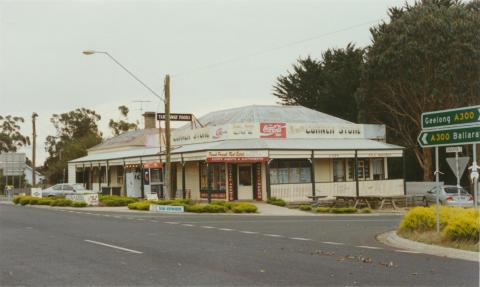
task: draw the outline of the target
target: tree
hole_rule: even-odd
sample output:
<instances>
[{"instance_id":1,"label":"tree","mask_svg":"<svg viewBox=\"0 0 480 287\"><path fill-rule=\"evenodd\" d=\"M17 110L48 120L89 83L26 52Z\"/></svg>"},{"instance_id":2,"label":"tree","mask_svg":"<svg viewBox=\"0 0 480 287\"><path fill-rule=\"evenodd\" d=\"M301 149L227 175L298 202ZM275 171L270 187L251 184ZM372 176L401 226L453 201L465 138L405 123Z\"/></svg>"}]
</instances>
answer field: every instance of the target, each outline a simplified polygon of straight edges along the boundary
<instances>
[{"instance_id":1,"label":"tree","mask_svg":"<svg viewBox=\"0 0 480 287\"><path fill-rule=\"evenodd\" d=\"M128 122L128 118L129 108L124 105L118 107L119 112L120 110L121 116L125 119L120 119L119 121L115 121L112 119L110 119L109 124L110 129L111 129L114 136L118 135L124 132L131 130L137 130L138 128L138 121L133 123Z\"/></svg>"},{"instance_id":2,"label":"tree","mask_svg":"<svg viewBox=\"0 0 480 287\"><path fill-rule=\"evenodd\" d=\"M329 49L322 54L322 60L318 61L308 57L304 59L299 59L297 63L293 65L293 72L289 72L287 76L281 76L277 78L277 83L274 87L274 95L281 99L281 103L285 105L300 105L329 114L351 121L359 121L359 114L357 98L357 91L359 87L362 71L364 50L356 47L352 44L348 44L345 49Z\"/></svg>"},{"instance_id":3,"label":"tree","mask_svg":"<svg viewBox=\"0 0 480 287\"><path fill-rule=\"evenodd\" d=\"M436 110L465 106L480 103L480 16L477 4L465 4L459 1L447 0L425 0L411 5L407 4L403 7L389 9L389 23L384 22L370 29L372 36L372 45L368 47L362 85L363 106L369 120L386 124L390 139L412 150L418 163L423 170L424 181L433 179L431 149L420 149L416 139L421 129L420 113Z\"/></svg>"},{"instance_id":4,"label":"tree","mask_svg":"<svg viewBox=\"0 0 480 287\"><path fill-rule=\"evenodd\" d=\"M102 118L95 111L83 108L80 108L70 112L61 114L54 114L50 120L56 129L56 136L49 135L46 139L46 150L49 154L44 164L46 180L51 183L59 182L63 180L64 171L66 170L68 161L77 158L81 157L86 155L88 149L100 143L102 139L98 127L97 122Z\"/></svg>"},{"instance_id":5,"label":"tree","mask_svg":"<svg viewBox=\"0 0 480 287\"><path fill-rule=\"evenodd\" d=\"M24 122L24 118L20 117L8 115L4 117L0 115L0 153L11 152L16 152L18 148L30 145L30 141L29 137L21 134L20 129L20 124Z\"/></svg>"}]
</instances>

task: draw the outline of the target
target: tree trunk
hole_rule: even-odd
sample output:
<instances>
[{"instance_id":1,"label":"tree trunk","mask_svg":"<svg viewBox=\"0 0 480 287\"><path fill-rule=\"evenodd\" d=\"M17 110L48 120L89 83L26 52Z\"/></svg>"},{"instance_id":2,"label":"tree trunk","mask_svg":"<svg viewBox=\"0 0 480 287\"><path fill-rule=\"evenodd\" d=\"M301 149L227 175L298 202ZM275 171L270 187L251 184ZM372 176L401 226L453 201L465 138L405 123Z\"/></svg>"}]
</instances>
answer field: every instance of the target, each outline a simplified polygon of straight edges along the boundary
<instances>
[{"instance_id":1,"label":"tree trunk","mask_svg":"<svg viewBox=\"0 0 480 287\"><path fill-rule=\"evenodd\" d=\"M428 148L424 148L422 153L423 155L423 167L422 165L423 173L423 180L426 181L433 181L432 164L432 149Z\"/></svg>"}]
</instances>

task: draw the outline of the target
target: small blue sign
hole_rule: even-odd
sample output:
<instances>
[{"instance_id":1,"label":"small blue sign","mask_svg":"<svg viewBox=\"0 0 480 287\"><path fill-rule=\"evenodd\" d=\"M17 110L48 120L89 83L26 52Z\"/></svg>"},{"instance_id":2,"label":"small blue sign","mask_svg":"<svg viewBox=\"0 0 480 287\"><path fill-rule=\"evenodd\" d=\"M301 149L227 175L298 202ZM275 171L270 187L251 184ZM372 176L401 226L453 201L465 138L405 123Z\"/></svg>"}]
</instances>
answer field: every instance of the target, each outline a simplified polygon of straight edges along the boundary
<instances>
[{"instance_id":1,"label":"small blue sign","mask_svg":"<svg viewBox=\"0 0 480 287\"><path fill-rule=\"evenodd\" d=\"M151 204L149 210L155 212L175 213L183 213L184 211L184 206L179 206L165 205L161 205Z\"/></svg>"}]
</instances>

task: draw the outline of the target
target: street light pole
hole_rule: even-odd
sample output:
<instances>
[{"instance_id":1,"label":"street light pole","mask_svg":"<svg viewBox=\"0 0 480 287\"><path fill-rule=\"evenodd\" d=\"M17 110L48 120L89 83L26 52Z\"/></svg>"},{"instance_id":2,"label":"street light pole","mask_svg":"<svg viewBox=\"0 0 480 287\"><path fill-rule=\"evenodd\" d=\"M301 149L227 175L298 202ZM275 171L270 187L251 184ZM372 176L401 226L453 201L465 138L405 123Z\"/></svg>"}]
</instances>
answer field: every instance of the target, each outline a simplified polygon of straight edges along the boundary
<instances>
[{"instance_id":1,"label":"street light pole","mask_svg":"<svg viewBox=\"0 0 480 287\"><path fill-rule=\"evenodd\" d=\"M125 71L132 77L159 99L164 102L165 106L165 131L166 145L165 152L166 158L165 167L165 171L164 190L165 194L174 195L170 193L171 172L170 167L171 167L170 158L170 76L167 74L165 78L164 89L165 94L163 98L141 80L111 55L107 51L102 51L86 50L82 52L84 55L103 54L107 56ZM161 137L160 138L159 146L160 152L160 158L161 156ZM161 126L159 123L159 132L161 136L161 127Z\"/></svg>"}]
</instances>

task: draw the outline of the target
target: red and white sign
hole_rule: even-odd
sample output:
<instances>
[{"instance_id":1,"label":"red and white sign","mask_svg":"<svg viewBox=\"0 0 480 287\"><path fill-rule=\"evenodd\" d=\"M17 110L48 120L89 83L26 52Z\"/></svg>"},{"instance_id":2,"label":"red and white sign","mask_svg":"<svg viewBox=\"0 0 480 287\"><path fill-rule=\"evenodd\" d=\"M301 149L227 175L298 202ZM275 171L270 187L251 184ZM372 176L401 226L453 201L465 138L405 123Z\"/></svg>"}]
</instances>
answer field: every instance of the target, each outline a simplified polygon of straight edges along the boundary
<instances>
[{"instance_id":1,"label":"red and white sign","mask_svg":"<svg viewBox=\"0 0 480 287\"><path fill-rule=\"evenodd\" d=\"M157 168L161 168L162 166L163 165L159 162L154 162L150 163L146 163L142 164L144 165L144 168L152 168L150 169Z\"/></svg>"},{"instance_id":2,"label":"red and white sign","mask_svg":"<svg viewBox=\"0 0 480 287\"><path fill-rule=\"evenodd\" d=\"M228 200L231 201L235 200L234 197L233 172L233 168L231 164L228 164L227 167L227 174L228 192Z\"/></svg>"},{"instance_id":3,"label":"red and white sign","mask_svg":"<svg viewBox=\"0 0 480 287\"><path fill-rule=\"evenodd\" d=\"M211 163L216 162L260 162L268 160L268 151L261 150L259 151L254 150L248 151L250 150L243 151L211 151L207 152L206 160Z\"/></svg>"},{"instance_id":4,"label":"red and white sign","mask_svg":"<svg viewBox=\"0 0 480 287\"><path fill-rule=\"evenodd\" d=\"M260 123L260 138L286 138L286 123Z\"/></svg>"},{"instance_id":5,"label":"red and white sign","mask_svg":"<svg viewBox=\"0 0 480 287\"><path fill-rule=\"evenodd\" d=\"M262 185L261 168L261 164L255 164L256 180L255 184L256 186L256 200L261 201L262 199Z\"/></svg>"}]
</instances>

